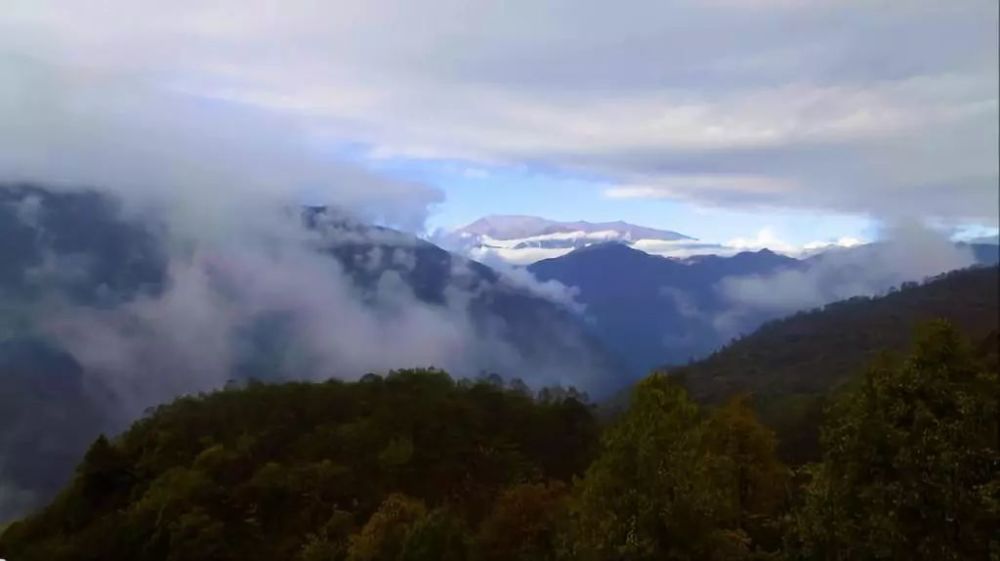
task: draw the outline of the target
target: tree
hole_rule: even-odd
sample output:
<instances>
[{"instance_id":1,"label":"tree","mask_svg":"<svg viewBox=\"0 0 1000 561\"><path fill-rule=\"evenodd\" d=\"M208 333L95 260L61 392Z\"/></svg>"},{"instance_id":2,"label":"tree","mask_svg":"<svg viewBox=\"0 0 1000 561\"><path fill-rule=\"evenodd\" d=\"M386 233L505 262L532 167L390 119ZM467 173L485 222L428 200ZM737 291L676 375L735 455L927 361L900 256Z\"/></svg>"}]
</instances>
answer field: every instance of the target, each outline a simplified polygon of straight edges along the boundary
<instances>
[{"instance_id":1,"label":"tree","mask_svg":"<svg viewBox=\"0 0 1000 561\"><path fill-rule=\"evenodd\" d=\"M881 360L867 371L862 384L838 403L823 433L824 461L811 469L813 477L795 521L797 545L803 556L815 559L959 560L997 558L1000 554L1000 459L998 403L999 389L997 375L977 365L967 344L948 323L934 321L918 330L915 349L905 361Z\"/></svg>"},{"instance_id":2,"label":"tree","mask_svg":"<svg viewBox=\"0 0 1000 561\"><path fill-rule=\"evenodd\" d=\"M701 447L702 431L698 407L690 401L682 387L665 375L654 374L640 383L633 392L630 407L619 421L605 433L600 454L587 472L580 486L574 510L575 524L572 557L610 560L713 559L739 557L746 550L743 536L720 528L718 523L723 500L711 487L712 463Z\"/></svg>"},{"instance_id":3,"label":"tree","mask_svg":"<svg viewBox=\"0 0 1000 561\"><path fill-rule=\"evenodd\" d=\"M296 561L341 561L346 558L349 542L349 536L354 526L353 516L348 511L335 510L324 525L316 532L309 535L297 555Z\"/></svg>"},{"instance_id":4,"label":"tree","mask_svg":"<svg viewBox=\"0 0 1000 561\"><path fill-rule=\"evenodd\" d=\"M720 521L723 525L749 537L752 544L774 550L780 546L781 538L779 520L785 502L789 471L776 457L776 440L774 434L759 422L746 396L737 396L713 412L705 424L704 445L711 458L713 487L721 494L725 510Z\"/></svg>"},{"instance_id":5,"label":"tree","mask_svg":"<svg viewBox=\"0 0 1000 561\"><path fill-rule=\"evenodd\" d=\"M411 525L398 557L398 561L466 561L469 552L470 540L467 529L462 519L452 512L444 508L438 508L417 520Z\"/></svg>"},{"instance_id":6,"label":"tree","mask_svg":"<svg viewBox=\"0 0 1000 561\"><path fill-rule=\"evenodd\" d=\"M82 495L92 504L105 503L121 497L128 491L132 481L132 477L129 471L127 460L118 448L113 445L104 435L100 435L88 449L77 471L77 479Z\"/></svg>"},{"instance_id":7,"label":"tree","mask_svg":"<svg viewBox=\"0 0 1000 561\"><path fill-rule=\"evenodd\" d=\"M196 508L179 517L170 527L169 534L169 553L166 561L220 560L233 558L226 550L225 525L217 520L200 508Z\"/></svg>"},{"instance_id":8,"label":"tree","mask_svg":"<svg viewBox=\"0 0 1000 561\"><path fill-rule=\"evenodd\" d=\"M395 561L399 557L411 528L417 521L426 516L427 511L423 502L400 494L391 494L382 503L358 534L352 535L347 561Z\"/></svg>"},{"instance_id":9,"label":"tree","mask_svg":"<svg viewBox=\"0 0 1000 561\"><path fill-rule=\"evenodd\" d=\"M502 492L495 502L491 512L481 525L477 540L479 557L484 561L545 561L554 559L560 531L565 519L567 492L565 485L557 481L546 483L526 483L513 486Z\"/></svg>"}]
</instances>

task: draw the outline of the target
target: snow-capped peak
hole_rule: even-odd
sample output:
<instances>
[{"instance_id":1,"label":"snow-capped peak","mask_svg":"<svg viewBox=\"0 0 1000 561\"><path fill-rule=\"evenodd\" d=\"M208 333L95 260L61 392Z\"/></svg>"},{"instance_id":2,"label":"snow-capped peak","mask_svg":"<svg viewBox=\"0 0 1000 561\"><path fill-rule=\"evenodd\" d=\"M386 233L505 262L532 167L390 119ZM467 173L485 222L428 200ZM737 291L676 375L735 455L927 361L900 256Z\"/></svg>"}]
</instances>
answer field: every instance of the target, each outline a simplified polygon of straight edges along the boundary
<instances>
[{"instance_id":1,"label":"snow-capped peak","mask_svg":"<svg viewBox=\"0 0 1000 561\"><path fill-rule=\"evenodd\" d=\"M540 217L516 215L492 215L480 219L466 226L436 237L436 242L449 249L463 253L474 259L485 261L501 260L512 264L527 264L543 259L560 256L573 250L599 243L616 241L628 244L671 246L701 245L695 239L673 231L657 229L634 225L623 221L594 223L585 221L564 222L549 220Z\"/></svg>"}]
</instances>

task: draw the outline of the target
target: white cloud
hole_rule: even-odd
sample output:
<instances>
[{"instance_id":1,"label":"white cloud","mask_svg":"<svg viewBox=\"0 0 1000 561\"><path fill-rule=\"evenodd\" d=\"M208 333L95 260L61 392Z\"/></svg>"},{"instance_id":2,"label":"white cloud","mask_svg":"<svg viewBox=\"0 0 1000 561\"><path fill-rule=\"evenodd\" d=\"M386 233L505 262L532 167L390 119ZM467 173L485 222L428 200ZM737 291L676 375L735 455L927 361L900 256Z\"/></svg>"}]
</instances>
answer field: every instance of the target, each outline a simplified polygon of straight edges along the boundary
<instances>
[{"instance_id":1,"label":"white cloud","mask_svg":"<svg viewBox=\"0 0 1000 561\"><path fill-rule=\"evenodd\" d=\"M808 252L813 252L837 247L850 248L864 244L865 242L859 238L846 236L834 240L820 241L815 241L807 243L802 246L802 249Z\"/></svg>"},{"instance_id":2,"label":"white cloud","mask_svg":"<svg viewBox=\"0 0 1000 561\"><path fill-rule=\"evenodd\" d=\"M740 237L732 239L724 243L722 247L741 251L766 249L792 256L802 256L836 248L849 248L859 246L868 243L858 237L844 236L836 239L811 241L800 245L785 241L772 227L763 227L752 237Z\"/></svg>"},{"instance_id":3,"label":"white cloud","mask_svg":"<svg viewBox=\"0 0 1000 561\"><path fill-rule=\"evenodd\" d=\"M795 182L774 177L729 175L676 175L659 177L653 185L623 185L607 189L603 193L610 198L675 198L682 197L691 192L735 190L748 193L765 194L780 194L797 188Z\"/></svg>"},{"instance_id":4,"label":"white cloud","mask_svg":"<svg viewBox=\"0 0 1000 561\"><path fill-rule=\"evenodd\" d=\"M877 295L906 281L919 280L929 276L972 265L975 260L970 250L956 246L941 232L915 221L903 221L888 225L880 242L837 251L828 251L801 263L798 267L788 267L770 274L726 277L715 288L730 306L713 320L721 332L737 332L747 317L754 317L761 313L778 316L861 295Z\"/></svg>"},{"instance_id":5,"label":"white cloud","mask_svg":"<svg viewBox=\"0 0 1000 561\"><path fill-rule=\"evenodd\" d=\"M723 245L739 250L754 250L769 249L777 252L795 254L801 249L794 245L780 239L773 229L768 226L759 230L754 237L747 238L745 237L735 238L728 241Z\"/></svg>"},{"instance_id":6,"label":"white cloud","mask_svg":"<svg viewBox=\"0 0 1000 561\"><path fill-rule=\"evenodd\" d=\"M5 53L4 74L18 81L41 66L54 67L65 81L31 87L29 118L49 125L37 133L20 126L14 132L37 142L7 157L10 165L38 150L38 134L61 138L57 125L89 131L88 105L111 106L130 118L140 109L171 116L169 106L144 104L148 92L257 111L291 125L279 144L304 138L309 146L361 146L373 157L467 158L482 163L532 163L602 176L620 187L617 196L670 196L723 205L769 204L883 214L893 212L996 223L998 162L997 2L929 0L884 7L877 3L758 1L751 2L637 1L581 7L578 2L483 2L378 0L364 3L174 2L169 9L148 1L105 0L96 4L67 1L13 0L0 24L0 52ZM120 85L83 98L75 93L84 75ZM0 116L10 138L9 117L23 111L26 100L15 98ZM53 101L76 109L67 120L63 111L44 117ZM148 118L140 123L150 132L166 124ZM238 127L246 136L261 137L256 127ZM189 123L200 135L213 129Z\"/></svg>"}]
</instances>

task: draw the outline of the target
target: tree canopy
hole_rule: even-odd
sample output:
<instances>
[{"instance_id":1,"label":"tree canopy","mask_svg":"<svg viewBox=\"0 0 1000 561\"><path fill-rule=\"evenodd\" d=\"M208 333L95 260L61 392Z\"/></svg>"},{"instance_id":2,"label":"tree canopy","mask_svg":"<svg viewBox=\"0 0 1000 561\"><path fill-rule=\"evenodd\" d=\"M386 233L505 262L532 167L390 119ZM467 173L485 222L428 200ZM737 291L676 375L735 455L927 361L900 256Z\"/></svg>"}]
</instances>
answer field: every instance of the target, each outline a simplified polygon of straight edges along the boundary
<instances>
[{"instance_id":1,"label":"tree canopy","mask_svg":"<svg viewBox=\"0 0 1000 561\"><path fill-rule=\"evenodd\" d=\"M829 399L818 462L789 468L778 459L778 438L758 420L754 399L741 394L711 408L698 405L677 378L657 373L637 384L623 413L602 428L581 393L550 388L533 395L520 383L492 379L455 381L439 370L409 370L348 382L252 384L180 399L156 409L119 437L96 439L77 468L74 479L50 506L6 528L0 538L0 557L26 561L130 559L139 561L288 559L294 561L598 561L689 560L804 561L1000 559L1000 387L996 367L996 336L971 346L952 325L938 320L922 327L908 356L885 355Z\"/></svg>"}]
</instances>

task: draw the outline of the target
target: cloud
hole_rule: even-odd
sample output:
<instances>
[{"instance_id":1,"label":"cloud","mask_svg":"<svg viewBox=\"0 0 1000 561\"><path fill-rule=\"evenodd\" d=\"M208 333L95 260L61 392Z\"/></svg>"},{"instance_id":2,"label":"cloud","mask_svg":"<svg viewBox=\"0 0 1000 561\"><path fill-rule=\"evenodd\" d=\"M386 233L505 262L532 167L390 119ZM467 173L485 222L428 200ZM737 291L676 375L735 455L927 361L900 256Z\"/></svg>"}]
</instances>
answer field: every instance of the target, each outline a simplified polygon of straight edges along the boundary
<instances>
[{"instance_id":1,"label":"cloud","mask_svg":"<svg viewBox=\"0 0 1000 561\"><path fill-rule=\"evenodd\" d=\"M765 249L795 257L802 257L839 248L849 248L863 245L865 241L855 237L845 236L834 239L810 241L800 245L789 242L784 239L772 227L764 227L751 237L739 237L729 240L722 245L722 252L757 251Z\"/></svg>"},{"instance_id":2,"label":"cloud","mask_svg":"<svg viewBox=\"0 0 1000 561\"><path fill-rule=\"evenodd\" d=\"M120 209L92 191L52 193L38 189L0 185L0 222L12 238L3 253L10 267L2 280L0 343L22 350L23 341L39 341L70 364L66 381L48 387L45 401L53 411L32 408L34 371L40 361L51 359L47 350L28 355L27 377L18 378L19 366L0 374L0 386L26 398L26 406L12 409L0 433L0 519L21 513L49 498L63 473L99 431L117 432L152 406L181 395L218 389L232 379L355 379L369 372L383 373L397 368L438 367L457 377L474 377L485 371L520 377L534 388L559 385L605 391L615 384L609 359L575 322L573 291L555 282L540 283L524 270L497 277L481 265L446 254L415 237L392 230L360 224L350 214L331 209L306 209L306 229L301 208L264 197L247 202L255 193L243 191L238 220L204 214L196 221L179 208L197 202L181 187L177 203L144 210ZM52 417L73 414L73 430L50 431L51 442L34 439L33 432ZM45 481L25 476L42 463L53 463ZM225 207L208 206L200 212L226 212ZM87 415L91 409L101 412L99 421ZM73 394L77 374L83 390ZM134 192L130 199L135 206L141 198Z\"/></svg>"},{"instance_id":3,"label":"cloud","mask_svg":"<svg viewBox=\"0 0 1000 561\"><path fill-rule=\"evenodd\" d=\"M400 275L416 266L417 240L381 229L321 228L321 234L300 229L295 217L276 211L288 221L262 215L245 216L249 225L235 235L206 237L191 231L172 232L163 242L169 251L163 290L140 294L115 306L72 305L55 298L40 313L40 328L74 356L93 380L113 393L122 405L121 418L132 419L147 407L180 394L220 388L231 377L255 373L257 358L266 357L265 373L270 376L353 379L365 373L414 366L436 366L459 376L474 376L483 369L521 377L533 385L574 384L587 387L608 382L599 378L600 369L569 365L560 351L530 356L511 342L507 327L498 315L478 322L475 301L482 289L468 263L455 257L441 304L422 301ZM524 271L510 269L500 284L578 309L572 290L554 282L540 283ZM353 266L374 278L359 285L326 250L350 245L380 244L357 255ZM271 333L266 346L253 333Z\"/></svg>"},{"instance_id":4,"label":"cloud","mask_svg":"<svg viewBox=\"0 0 1000 561\"><path fill-rule=\"evenodd\" d=\"M686 191L736 190L751 193L778 193L798 188L793 182L765 176L709 175L682 175L657 177L655 185L637 185L613 187L604 191L605 196L612 198L633 198L648 199L675 198L678 192L682 193Z\"/></svg>"},{"instance_id":5,"label":"cloud","mask_svg":"<svg viewBox=\"0 0 1000 561\"><path fill-rule=\"evenodd\" d=\"M973 265L975 260L970 249L955 245L944 234L915 221L902 221L889 225L878 243L829 250L802 262L801 266L789 267L767 275L732 276L723 279L715 286L726 305L714 320L717 329L726 333L738 333L749 318L782 316L800 310L822 306L828 303L853 297L878 295L907 281L919 280L940 273Z\"/></svg>"},{"instance_id":6,"label":"cloud","mask_svg":"<svg viewBox=\"0 0 1000 561\"><path fill-rule=\"evenodd\" d=\"M586 311L586 306L578 301L579 291L578 287L568 286L554 279L541 281L525 267L513 262L500 251L485 248L481 251L475 252L479 262L484 263L500 273L503 281L511 286L525 291L550 301L555 302L579 315L584 315ZM569 248L560 253L567 253L573 249Z\"/></svg>"},{"instance_id":7,"label":"cloud","mask_svg":"<svg viewBox=\"0 0 1000 561\"><path fill-rule=\"evenodd\" d=\"M769 249L777 252L786 253L797 253L799 248L778 238L773 229L766 227L758 231L756 235L752 238L735 238L730 240L725 243L726 246L739 250L754 250Z\"/></svg>"},{"instance_id":8,"label":"cloud","mask_svg":"<svg viewBox=\"0 0 1000 561\"><path fill-rule=\"evenodd\" d=\"M619 187L616 196L665 196L727 206L770 205L865 213L931 216L996 224L998 169L997 4L989 1L920 0L886 10L878 3L759 1L750 2L636 1L580 7L577 2L486 2L471 10L466 3L444 0L419 3L379 0L362 4L314 3L283 5L259 2L174 2L168 12L153 3L106 0L95 7L68 1L14 2L5 12L0 51L7 53L4 74L19 81L39 67L55 67L60 79L32 86L27 102L15 98L16 113L34 107L30 122L86 128L91 107L131 117L149 94L233 107L293 127L277 137L241 127L196 126L200 133L255 138L269 149L305 137L314 146L349 148L374 158L393 157L464 159L481 163L536 164L600 177ZM105 77L90 97L79 97L79 81ZM151 112L171 121L176 111L159 104ZM164 124L147 115L140 124L151 133ZM59 100L59 92L72 91L70 104ZM64 107L45 120L47 106ZM204 153L213 153L221 142L209 142ZM32 141L31 127L16 129Z\"/></svg>"},{"instance_id":9,"label":"cloud","mask_svg":"<svg viewBox=\"0 0 1000 561\"><path fill-rule=\"evenodd\" d=\"M11 520L27 511L37 506L38 499L31 491L16 487L0 479L0 520ZM4 466L0 465L0 472Z\"/></svg>"},{"instance_id":10,"label":"cloud","mask_svg":"<svg viewBox=\"0 0 1000 561\"><path fill-rule=\"evenodd\" d=\"M849 248L859 246L865 243L862 239L849 236L843 236L836 239L815 241L804 244L802 249L807 252L814 252L823 251L839 247L844 248Z\"/></svg>"},{"instance_id":11,"label":"cloud","mask_svg":"<svg viewBox=\"0 0 1000 561\"><path fill-rule=\"evenodd\" d=\"M308 202L334 203L368 218L420 231L430 205L441 200L442 194L432 187L382 177L325 153L294 118L226 102L216 102L171 91L145 77L96 71L9 55L0 48L0 69L7 78L5 95L0 96L0 179L7 181L39 181L49 186L73 189L90 186L112 191L133 208L165 207L175 221L184 220L185 227L226 230L228 221L237 226L244 215L279 203Z\"/></svg>"}]
</instances>

